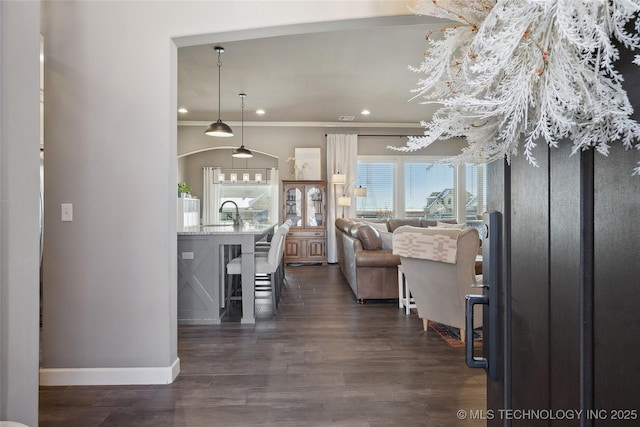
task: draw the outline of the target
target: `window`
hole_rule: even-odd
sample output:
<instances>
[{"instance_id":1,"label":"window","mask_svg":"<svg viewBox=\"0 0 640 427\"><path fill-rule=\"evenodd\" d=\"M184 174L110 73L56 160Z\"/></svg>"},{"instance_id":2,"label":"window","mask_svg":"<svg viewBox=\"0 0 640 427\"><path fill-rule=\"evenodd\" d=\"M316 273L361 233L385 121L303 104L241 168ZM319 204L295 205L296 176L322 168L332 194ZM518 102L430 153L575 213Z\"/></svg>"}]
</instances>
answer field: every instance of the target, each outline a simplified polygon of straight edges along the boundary
<instances>
[{"instance_id":1,"label":"window","mask_svg":"<svg viewBox=\"0 0 640 427\"><path fill-rule=\"evenodd\" d=\"M415 162L407 161L404 166L404 183L405 193L404 198L405 206L404 210L406 218L414 217L440 219L450 219L456 217L455 206L455 187L454 170L453 165L430 162Z\"/></svg>"},{"instance_id":2,"label":"window","mask_svg":"<svg viewBox=\"0 0 640 427\"><path fill-rule=\"evenodd\" d=\"M367 195L364 197L356 197L356 214L358 217L371 218L391 218L395 217L395 205L394 201L396 180L396 161L359 160L357 166L357 175L355 186L360 186L367 189Z\"/></svg>"},{"instance_id":3,"label":"window","mask_svg":"<svg viewBox=\"0 0 640 427\"><path fill-rule=\"evenodd\" d=\"M485 197L486 177L484 164L473 164L458 166L438 162L438 158L431 157L403 156L388 157L384 156L358 156L356 186L361 186L367 189L367 196L356 198L356 215L360 217L381 219L393 217L405 218L454 219L475 226L480 222L477 216L486 210ZM462 209L458 209L458 204L465 204Z\"/></svg>"},{"instance_id":4,"label":"window","mask_svg":"<svg viewBox=\"0 0 640 427\"><path fill-rule=\"evenodd\" d=\"M465 215L467 220L470 221L477 220L479 215L480 215L486 210L485 193L486 183L485 164L466 164L466 191L467 193Z\"/></svg>"}]
</instances>

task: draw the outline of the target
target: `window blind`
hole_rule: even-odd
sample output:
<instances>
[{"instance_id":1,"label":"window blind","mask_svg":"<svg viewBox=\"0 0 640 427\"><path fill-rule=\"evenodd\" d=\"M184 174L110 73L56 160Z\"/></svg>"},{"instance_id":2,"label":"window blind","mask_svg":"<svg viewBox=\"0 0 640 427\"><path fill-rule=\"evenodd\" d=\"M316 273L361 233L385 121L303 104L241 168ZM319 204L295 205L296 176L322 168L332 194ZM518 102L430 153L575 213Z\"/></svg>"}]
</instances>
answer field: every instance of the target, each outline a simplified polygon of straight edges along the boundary
<instances>
[{"instance_id":1,"label":"window blind","mask_svg":"<svg viewBox=\"0 0 640 427\"><path fill-rule=\"evenodd\" d=\"M396 161L380 161L358 160L357 169L357 177L355 185L363 187L367 189L367 193L366 197L357 198L356 213L358 217L373 218L391 218L396 217L395 197L396 175Z\"/></svg>"}]
</instances>

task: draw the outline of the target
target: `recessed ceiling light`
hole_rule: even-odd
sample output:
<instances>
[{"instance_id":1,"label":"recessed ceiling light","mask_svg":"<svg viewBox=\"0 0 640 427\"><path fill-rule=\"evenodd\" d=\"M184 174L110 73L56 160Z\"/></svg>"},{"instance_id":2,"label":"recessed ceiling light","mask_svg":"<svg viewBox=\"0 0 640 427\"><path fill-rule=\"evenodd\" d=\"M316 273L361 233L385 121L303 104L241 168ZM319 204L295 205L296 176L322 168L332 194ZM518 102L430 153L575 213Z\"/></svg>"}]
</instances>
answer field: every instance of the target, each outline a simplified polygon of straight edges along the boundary
<instances>
[{"instance_id":1,"label":"recessed ceiling light","mask_svg":"<svg viewBox=\"0 0 640 427\"><path fill-rule=\"evenodd\" d=\"M256 109L256 114L260 115L264 115L266 113L264 109L258 109L257 111Z\"/></svg>"},{"instance_id":2,"label":"recessed ceiling light","mask_svg":"<svg viewBox=\"0 0 640 427\"><path fill-rule=\"evenodd\" d=\"M182 107L178 109L179 114L180 113L184 113L183 114L188 112L188 110L186 108Z\"/></svg>"},{"instance_id":3,"label":"recessed ceiling light","mask_svg":"<svg viewBox=\"0 0 640 427\"><path fill-rule=\"evenodd\" d=\"M370 111L366 109L362 110L361 114L364 115L369 115L370 113Z\"/></svg>"}]
</instances>

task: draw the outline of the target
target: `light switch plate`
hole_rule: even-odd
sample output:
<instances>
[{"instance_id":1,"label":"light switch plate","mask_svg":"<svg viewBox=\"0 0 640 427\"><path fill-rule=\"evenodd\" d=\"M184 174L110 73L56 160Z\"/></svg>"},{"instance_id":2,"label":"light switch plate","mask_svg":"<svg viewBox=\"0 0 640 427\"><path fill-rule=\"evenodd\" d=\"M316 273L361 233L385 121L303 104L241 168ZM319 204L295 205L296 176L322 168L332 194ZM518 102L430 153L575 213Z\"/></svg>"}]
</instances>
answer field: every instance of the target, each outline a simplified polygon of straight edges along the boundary
<instances>
[{"instance_id":1,"label":"light switch plate","mask_svg":"<svg viewBox=\"0 0 640 427\"><path fill-rule=\"evenodd\" d=\"M73 221L73 205L70 203L62 203L61 206L61 220L64 222Z\"/></svg>"}]
</instances>

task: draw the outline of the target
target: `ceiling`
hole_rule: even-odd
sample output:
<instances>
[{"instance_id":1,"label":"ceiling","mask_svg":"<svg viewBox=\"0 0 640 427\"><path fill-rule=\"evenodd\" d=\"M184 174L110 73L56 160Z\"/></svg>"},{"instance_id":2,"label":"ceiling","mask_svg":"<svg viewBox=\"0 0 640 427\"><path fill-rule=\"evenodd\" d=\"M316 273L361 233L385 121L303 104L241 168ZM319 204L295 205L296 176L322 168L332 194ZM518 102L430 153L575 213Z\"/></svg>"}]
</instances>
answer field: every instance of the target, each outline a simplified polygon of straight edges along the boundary
<instances>
[{"instance_id":1,"label":"ceiling","mask_svg":"<svg viewBox=\"0 0 640 427\"><path fill-rule=\"evenodd\" d=\"M409 70L408 65L419 66L425 50L425 36L432 28L439 28L442 24L429 17L411 17L408 24L378 25L368 28L268 37L184 47L178 48L178 106L188 109L188 114L178 114L178 120L183 122L196 121L212 122L218 119L218 81L217 54L213 47L218 44L226 49L221 56L221 119L226 122L240 121L241 115L241 93L246 93L244 119L247 124L254 122L321 122L327 125L343 125L348 127L418 125L420 121L429 118L433 110L432 106L421 105L419 99L410 101L413 95L410 91L417 86L419 75ZM339 116L354 116L353 122L339 122ZM261 116L254 112L260 107L267 113ZM363 108L371 112L369 116L360 115Z\"/></svg>"}]
</instances>

